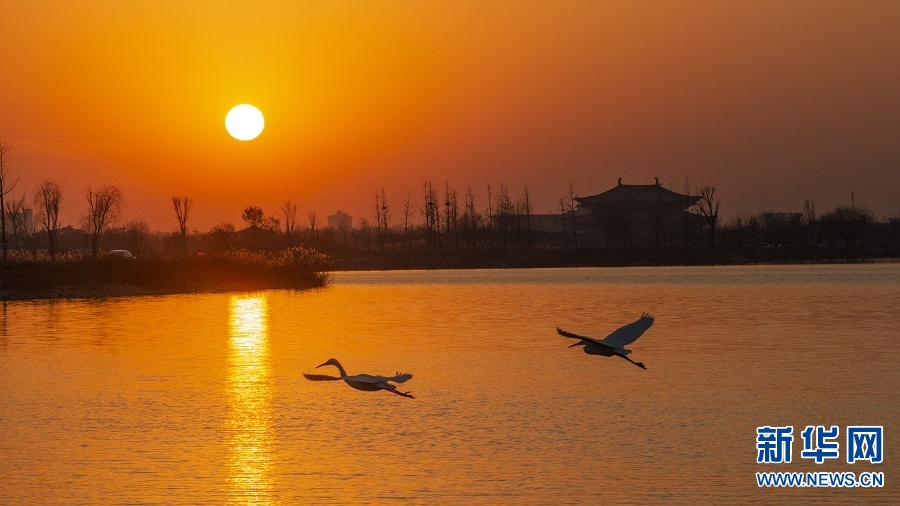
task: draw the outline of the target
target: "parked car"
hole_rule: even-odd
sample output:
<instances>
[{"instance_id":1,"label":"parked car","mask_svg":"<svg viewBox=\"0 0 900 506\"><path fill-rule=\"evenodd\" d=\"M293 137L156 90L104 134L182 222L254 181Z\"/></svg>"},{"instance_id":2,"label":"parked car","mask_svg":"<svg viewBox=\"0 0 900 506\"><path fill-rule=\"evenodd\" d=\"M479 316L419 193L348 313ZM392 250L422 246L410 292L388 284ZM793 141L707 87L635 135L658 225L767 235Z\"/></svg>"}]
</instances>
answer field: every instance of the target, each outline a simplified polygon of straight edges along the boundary
<instances>
[{"instance_id":1,"label":"parked car","mask_svg":"<svg viewBox=\"0 0 900 506\"><path fill-rule=\"evenodd\" d=\"M122 258L131 259L135 257L129 251L122 249L115 249L107 252L106 257L111 259L118 258Z\"/></svg>"}]
</instances>

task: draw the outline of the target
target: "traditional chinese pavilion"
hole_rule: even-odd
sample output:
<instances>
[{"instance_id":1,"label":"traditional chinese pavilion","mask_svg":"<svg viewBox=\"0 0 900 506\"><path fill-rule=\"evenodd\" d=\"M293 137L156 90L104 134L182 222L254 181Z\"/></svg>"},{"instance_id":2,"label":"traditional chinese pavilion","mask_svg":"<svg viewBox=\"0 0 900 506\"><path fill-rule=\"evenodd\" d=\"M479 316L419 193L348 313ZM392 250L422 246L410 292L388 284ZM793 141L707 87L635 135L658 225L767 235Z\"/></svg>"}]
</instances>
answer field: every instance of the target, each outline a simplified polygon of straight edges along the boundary
<instances>
[{"instance_id":1,"label":"traditional chinese pavilion","mask_svg":"<svg viewBox=\"0 0 900 506\"><path fill-rule=\"evenodd\" d=\"M605 242L606 247L661 246L684 240L691 232L691 228L699 225L699 217L687 210L696 204L701 197L677 193L662 186L657 178L655 184L637 185L623 184L620 177L616 186L600 194L575 198L581 207L591 210L590 221L591 229L597 234L601 245Z\"/></svg>"}]
</instances>

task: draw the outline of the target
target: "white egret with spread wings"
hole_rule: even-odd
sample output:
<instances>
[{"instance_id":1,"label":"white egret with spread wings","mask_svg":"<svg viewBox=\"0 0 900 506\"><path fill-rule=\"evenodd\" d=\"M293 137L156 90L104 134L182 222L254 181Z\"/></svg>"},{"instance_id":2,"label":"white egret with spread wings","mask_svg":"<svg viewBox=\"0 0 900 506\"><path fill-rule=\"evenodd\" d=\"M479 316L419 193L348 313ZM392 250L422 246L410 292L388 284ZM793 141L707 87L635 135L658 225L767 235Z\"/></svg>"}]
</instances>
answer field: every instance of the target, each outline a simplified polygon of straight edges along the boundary
<instances>
[{"instance_id":1,"label":"white egret with spread wings","mask_svg":"<svg viewBox=\"0 0 900 506\"><path fill-rule=\"evenodd\" d=\"M398 388L389 382L402 383L412 378L412 374L406 373L397 373L393 376L389 377L364 374L359 374L352 376L348 375L338 360L333 357L316 368L331 365L337 367L340 373L340 377L336 377L327 375L311 374L302 374L308 379L314 381L330 381L343 380L352 388L365 391L371 391L384 390L394 394L410 398L415 398L408 392L401 392L395 389Z\"/></svg>"},{"instance_id":2,"label":"white egret with spread wings","mask_svg":"<svg viewBox=\"0 0 900 506\"><path fill-rule=\"evenodd\" d=\"M618 356L636 365L642 369L646 369L643 363L634 361L627 356L632 351L623 347L638 339L654 322L654 316L644 313L639 319L618 329L601 340L579 335L557 328L559 334L566 337L579 339L580 341L568 347L584 345L584 352L588 354L607 356Z\"/></svg>"}]
</instances>

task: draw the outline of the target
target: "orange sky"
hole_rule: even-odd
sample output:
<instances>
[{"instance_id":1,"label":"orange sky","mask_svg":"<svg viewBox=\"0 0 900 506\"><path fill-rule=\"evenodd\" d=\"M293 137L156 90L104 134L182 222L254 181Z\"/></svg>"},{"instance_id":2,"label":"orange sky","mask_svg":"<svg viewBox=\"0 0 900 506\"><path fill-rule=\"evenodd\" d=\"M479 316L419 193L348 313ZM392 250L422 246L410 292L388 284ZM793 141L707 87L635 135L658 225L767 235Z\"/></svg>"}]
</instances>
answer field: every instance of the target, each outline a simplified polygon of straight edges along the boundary
<instances>
[{"instance_id":1,"label":"orange sky","mask_svg":"<svg viewBox=\"0 0 900 506\"><path fill-rule=\"evenodd\" d=\"M445 179L461 191L471 184L483 206L484 185L506 182L515 194L527 183L537 212L549 212L572 182L581 195L604 192L622 176L626 183L651 183L655 175L676 190L705 183L718 187L723 215L766 210L800 211L804 199L813 198L822 210L849 202L851 190L880 217L900 213L897 189L900 185L900 1L728 2L300 2L226 2L7 1L0 17L0 133L13 147L12 171L22 179L16 195L49 177L62 184L64 222L78 223L88 185L119 184L129 201L125 219L147 219L153 228L175 229L170 197L181 193L196 198L193 226L203 230L223 220L239 224L242 208L253 203L274 214L283 200L294 199L303 218L313 209L322 218L338 209L369 216L375 190L384 186L396 217L409 190L417 197L426 178L442 188ZM266 130L254 142L235 141L224 131L224 114L239 102L256 104L266 116Z\"/></svg>"}]
</instances>

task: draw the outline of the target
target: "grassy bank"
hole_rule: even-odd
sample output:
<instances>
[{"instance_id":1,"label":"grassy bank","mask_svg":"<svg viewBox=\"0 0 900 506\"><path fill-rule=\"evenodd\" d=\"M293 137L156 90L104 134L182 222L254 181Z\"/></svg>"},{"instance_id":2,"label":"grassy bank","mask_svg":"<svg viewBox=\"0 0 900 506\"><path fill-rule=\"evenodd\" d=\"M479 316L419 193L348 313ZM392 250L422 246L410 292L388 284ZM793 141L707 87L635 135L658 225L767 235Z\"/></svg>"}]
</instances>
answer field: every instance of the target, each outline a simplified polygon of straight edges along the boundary
<instances>
[{"instance_id":1,"label":"grassy bank","mask_svg":"<svg viewBox=\"0 0 900 506\"><path fill-rule=\"evenodd\" d=\"M277 253L260 253L238 250L223 255L164 258L102 258L98 259L66 257L53 262L43 258L32 259L28 258L13 259L0 267L0 300L14 300L44 298L72 298L106 296L183 293L281 288L300 288L321 287L330 282L333 263L330 258L314 250L306 248L290 248Z\"/></svg>"}]
</instances>

